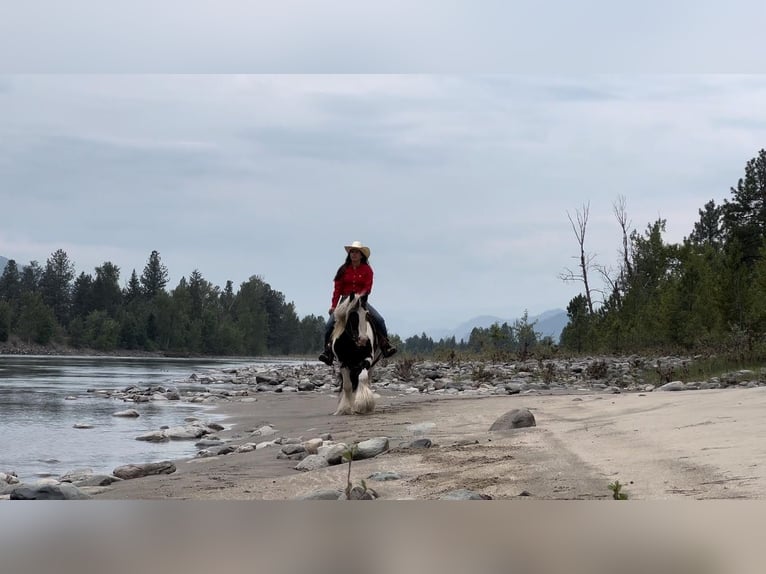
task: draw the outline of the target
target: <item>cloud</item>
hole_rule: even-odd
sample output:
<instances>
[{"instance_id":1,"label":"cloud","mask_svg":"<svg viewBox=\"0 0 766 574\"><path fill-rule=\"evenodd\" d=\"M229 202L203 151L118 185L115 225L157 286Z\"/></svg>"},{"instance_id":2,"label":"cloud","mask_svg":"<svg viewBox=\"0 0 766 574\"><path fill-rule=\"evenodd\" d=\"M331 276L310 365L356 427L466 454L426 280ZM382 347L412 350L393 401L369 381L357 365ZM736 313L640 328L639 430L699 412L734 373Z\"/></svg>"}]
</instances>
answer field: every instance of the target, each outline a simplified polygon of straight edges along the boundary
<instances>
[{"instance_id":1,"label":"cloud","mask_svg":"<svg viewBox=\"0 0 766 574\"><path fill-rule=\"evenodd\" d=\"M122 269L125 280L134 267L140 272L152 250L157 249L171 272L171 284L197 268L214 284L239 283L258 273L295 303L299 314L323 314L329 302L332 275L344 257L342 246L357 238L372 247L376 281L374 297L394 332L451 326L480 313L509 317L565 306L579 289L557 278L577 249L566 214L590 201L588 247L604 265L616 262L621 236L611 208L618 195L626 196L628 214L638 231L661 216L668 220L668 241L679 241L691 231L697 212L708 200L722 201L766 139L766 111L762 105L766 81L759 76L423 75L118 75L0 76L4 114L0 115L0 206L14 217L3 219L0 254L20 260L45 260L55 249L64 248L80 270L88 271L110 259Z\"/></svg>"}]
</instances>

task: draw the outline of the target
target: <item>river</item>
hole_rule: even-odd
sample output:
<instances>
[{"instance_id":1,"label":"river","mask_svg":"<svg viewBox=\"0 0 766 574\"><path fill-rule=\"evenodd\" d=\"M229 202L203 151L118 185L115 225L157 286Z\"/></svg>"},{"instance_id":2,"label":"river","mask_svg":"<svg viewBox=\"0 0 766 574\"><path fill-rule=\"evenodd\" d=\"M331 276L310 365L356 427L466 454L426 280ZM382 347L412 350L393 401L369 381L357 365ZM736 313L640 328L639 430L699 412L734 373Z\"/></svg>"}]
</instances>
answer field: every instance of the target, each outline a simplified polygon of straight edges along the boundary
<instances>
[{"instance_id":1,"label":"river","mask_svg":"<svg viewBox=\"0 0 766 574\"><path fill-rule=\"evenodd\" d=\"M175 441L156 443L135 440L136 436L163 426L182 425L185 417L196 416L212 421L210 407L178 401L157 401L135 404L97 396L94 389L123 389L133 384L143 388L152 385L172 386L182 390L192 386L185 383L193 372L199 375L228 368L262 363L264 368L286 362L251 359L201 359L46 356L18 356L0 355L0 472L15 472L22 481L31 482L44 477L56 477L71 470L89 468L95 473L111 474L113 469L122 464L152 462L193 456L197 450L193 441ZM114 412L134 407L141 415L137 418L113 417ZM92 425L89 429L73 427L77 423Z\"/></svg>"}]
</instances>

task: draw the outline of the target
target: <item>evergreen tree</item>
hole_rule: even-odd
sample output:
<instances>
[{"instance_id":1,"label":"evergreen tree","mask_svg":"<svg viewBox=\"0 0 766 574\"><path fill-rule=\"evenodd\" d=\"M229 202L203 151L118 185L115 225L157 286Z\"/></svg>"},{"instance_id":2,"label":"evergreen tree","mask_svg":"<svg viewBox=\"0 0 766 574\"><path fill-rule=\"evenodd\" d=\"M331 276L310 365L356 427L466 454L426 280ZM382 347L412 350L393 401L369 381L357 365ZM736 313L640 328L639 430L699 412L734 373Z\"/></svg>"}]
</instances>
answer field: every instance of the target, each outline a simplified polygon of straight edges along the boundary
<instances>
[{"instance_id":1,"label":"evergreen tree","mask_svg":"<svg viewBox=\"0 0 766 574\"><path fill-rule=\"evenodd\" d=\"M53 311L58 322L62 325L68 324L70 314L72 282L75 276L74 266L64 251L60 249L52 254L47 261L40 283L40 288L43 300Z\"/></svg>"},{"instance_id":2,"label":"evergreen tree","mask_svg":"<svg viewBox=\"0 0 766 574\"><path fill-rule=\"evenodd\" d=\"M27 265L22 268L21 279L21 289L22 293L33 293L39 290L43 273L42 269L37 261L33 260Z\"/></svg>"},{"instance_id":3,"label":"evergreen tree","mask_svg":"<svg viewBox=\"0 0 766 574\"><path fill-rule=\"evenodd\" d=\"M11 259L7 262L0 279L0 300L3 300L16 302L19 298L21 294L21 278L16 261Z\"/></svg>"},{"instance_id":4,"label":"evergreen tree","mask_svg":"<svg viewBox=\"0 0 766 574\"><path fill-rule=\"evenodd\" d=\"M531 350L537 342L538 336L534 329L536 321L530 323L526 308L521 318L514 321L513 330L518 344L520 357L523 361L527 358Z\"/></svg>"},{"instance_id":5,"label":"evergreen tree","mask_svg":"<svg viewBox=\"0 0 766 574\"><path fill-rule=\"evenodd\" d=\"M751 159L746 165L745 172L745 177L740 179L736 188L731 188L732 199L725 201L723 208L723 216L724 230L728 241L735 241L740 245L743 262L751 268L759 256L760 251L766 237L766 150L762 149L756 158Z\"/></svg>"},{"instance_id":6,"label":"evergreen tree","mask_svg":"<svg viewBox=\"0 0 766 574\"><path fill-rule=\"evenodd\" d=\"M135 269L133 270L127 285L123 291L123 299L125 303L130 303L140 298L142 294L141 284Z\"/></svg>"},{"instance_id":7,"label":"evergreen tree","mask_svg":"<svg viewBox=\"0 0 766 574\"><path fill-rule=\"evenodd\" d=\"M591 316L588 310L586 298L582 295L578 295L570 301L567 307L568 323L563 329L560 337L561 345L565 348L575 351L579 353L589 348L589 333L591 320Z\"/></svg>"},{"instance_id":8,"label":"evergreen tree","mask_svg":"<svg viewBox=\"0 0 766 574\"><path fill-rule=\"evenodd\" d=\"M5 300L0 300L0 342L7 342L11 333L12 309L11 304Z\"/></svg>"},{"instance_id":9,"label":"evergreen tree","mask_svg":"<svg viewBox=\"0 0 766 574\"><path fill-rule=\"evenodd\" d=\"M722 218L723 208L716 205L714 200L710 200L699 212L700 219L695 223L693 231L689 237L689 241L693 244L703 246L708 245L716 247L721 246L723 233L722 226Z\"/></svg>"},{"instance_id":10,"label":"evergreen tree","mask_svg":"<svg viewBox=\"0 0 766 574\"><path fill-rule=\"evenodd\" d=\"M72 317L84 319L94 308L93 285L93 279L91 275L81 272L74 282L72 300Z\"/></svg>"},{"instance_id":11,"label":"evergreen tree","mask_svg":"<svg viewBox=\"0 0 766 574\"><path fill-rule=\"evenodd\" d=\"M111 318L115 317L122 301L122 293L119 284L120 272L119 267L108 261L95 268L96 277L93 283L93 308L97 310L104 310Z\"/></svg>"},{"instance_id":12,"label":"evergreen tree","mask_svg":"<svg viewBox=\"0 0 766 574\"><path fill-rule=\"evenodd\" d=\"M165 292L165 288L168 281L168 270L162 262L158 252L155 249L151 254L142 274L140 279L143 295L150 300Z\"/></svg>"}]
</instances>

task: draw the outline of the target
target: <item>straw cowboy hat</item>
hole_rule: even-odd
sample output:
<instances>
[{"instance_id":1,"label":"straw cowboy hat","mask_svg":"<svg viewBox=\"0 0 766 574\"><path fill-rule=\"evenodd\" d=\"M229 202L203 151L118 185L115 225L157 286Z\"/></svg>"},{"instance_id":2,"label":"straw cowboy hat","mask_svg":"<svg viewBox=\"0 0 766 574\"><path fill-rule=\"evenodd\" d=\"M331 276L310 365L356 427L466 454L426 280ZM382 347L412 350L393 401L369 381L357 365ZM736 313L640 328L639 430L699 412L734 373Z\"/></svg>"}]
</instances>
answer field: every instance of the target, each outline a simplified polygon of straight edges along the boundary
<instances>
[{"instance_id":1,"label":"straw cowboy hat","mask_svg":"<svg viewBox=\"0 0 766 574\"><path fill-rule=\"evenodd\" d=\"M343 246L348 254L348 252L353 249L356 249L362 252L366 258L370 258L370 248L363 245L360 241L355 241L350 245Z\"/></svg>"}]
</instances>

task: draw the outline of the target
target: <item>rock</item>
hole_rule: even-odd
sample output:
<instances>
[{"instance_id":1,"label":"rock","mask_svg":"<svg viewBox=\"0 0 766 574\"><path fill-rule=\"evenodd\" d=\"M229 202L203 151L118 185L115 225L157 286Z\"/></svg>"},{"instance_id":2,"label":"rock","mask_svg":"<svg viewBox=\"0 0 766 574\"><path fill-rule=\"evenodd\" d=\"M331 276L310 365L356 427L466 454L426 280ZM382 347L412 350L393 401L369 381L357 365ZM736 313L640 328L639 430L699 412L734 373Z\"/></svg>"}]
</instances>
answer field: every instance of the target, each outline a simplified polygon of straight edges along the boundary
<instances>
[{"instance_id":1,"label":"rock","mask_svg":"<svg viewBox=\"0 0 766 574\"><path fill-rule=\"evenodd\" d=\"M321 489L297 497L297 500L338 500L343 493L341 490Z\"/></svg>"},{"instance_id":2,"label":"rock","mask_svg":"<svg viewBox=\"0 0 766 574\"><path fill-rule=\"evenodd\" d=\"M80 479L71 481L72 484L79 487L107 486L115 482L123 480L113 475L94 474Z\"/></svg>"},{"instance_id":3,"label":"rock","mask_svg":"<svg viewBox=\"0 0 766 574\"><path fill-rule=\"evenodd\" d=\"M204 438L199 441L195 443L195 446L199 448L204 448L220 446L224 444L224 442L217 438Z\"/></svg>"},{"instance_id":4,"label":"rock","mask_svg":"<svg viewBox=\"0 0 766 574\"><path fill-rule=\"evenodd\" d=\"M134 409L126 409L128 410L118 411L111 416L118 417L134 418L140 416L139 412Z\"/></svg>"},{"instance_id":5,"label":"rock","mask_svg":"<svg viewBox=\"0 0 766 574\"><path fill-rule=\"evenodd\" d=\"M164 430L159 430L155 431L151 431L147 433L138 436L134 440L153 442L165 442L170 440L166 434Z\"/></svg>"},{"instance_id":6,"label":"rock","mask_svg":"<svg viewBox=\"0 0 766 574\"><path fill-rule=\"evenodd\" d=\"M482 494L466 489L458 489L444 494L438 499L443 500L491 500L492 496Z\"/></svg>"},{"instance_id":7,"label":"rock","mask_svg":"<svg viewBox=\"0 0 766 574\"><path fill-rule=\"evenodd\" d=\"M357 444L353 459L358 460L373 458L386 451L389 449L389 442L387 437L378 437L363 441Z\"/></svg>"},{"instance_id":8,"label":"rock","mask_svg":"<svg viewBox=\"0 0 766 574\"><path fill-rule=\"evenodd\" d=\"M314 438L304 442L304 446L306 450L309 454L318 454L318 448L322 445L324 441L320 438Z\"/></svg>"},{"instance_id":9,"label":"rock","mask_svg":"<svg viewBox=\"0 0 766 574\"><path fill-rule=\"evenodd\" d=\"M327 461L329 465L336 465L343 462L343 454L349 447L343 443L337 443L330 445L324 445L318 448L317 454L324 457Z\"/></svg>"},{"instance_id":10,"label":"rock","mask_svg":"<svg viewBox=\"0 0 766 574\"><path fill-rule=\"evenodd\" d=\"M282 446L281 452L286 455L292 455L306 452L306 448L301 444L287 444Z\"/></svg>"},{"instance_id":11,"label":"rock","mask_svg":"<svg viewBox=\"0 0 766 574\"><path fill-rule=\"evenodd\" d=\"M536 422L533 414L526 407L509 411L497 419L491 426L489 430L494 431L508 430L512 429L530 427L536 426Z\"/></svg>"},{"instance_id":12,"label":"rock","mask_svg":"<svg viewBox=\"0 0 766 574\"><path fill-rule=\"evenodd\" d=\"M74 423L72 428L79 429L92 429L95 427L94 426L88 423Z\"/></svg>"},{"instance_id":13,"label":"rock","mask_svg":"<svg viewBox=\"0 0 766 574\"><path fill-rule=\"evenodd\" d=\"M151 475L170 474L176 471L176 467L174 463L170 461L163 461L155 463L133 464L124 465L114 469L113 473L116 477L127 480Z\"/></svg>"},{"instance_id":14,"label":"rock","mask_svg":"<svg viewBox=\"0 0 766 574\"><path fill-rule=\"evenodd\" d=\"M185 426L178 426L169 428L165 431L165 435L171 440L191 440L200 438L205 435L210 434L209 430L200 424L193 424Z\"/></svg>"},{"instance_id":15,"label":"rock","mask_svg":"<svg viewBox=\"0 0 766 574\"><path fill-rule=\"evenodd\" d=\"M77 487L69 483L66 482L57 484L27 485L18 486L11 491L10 496L10 500L79 500L90 499L91 497L84 493Z\"/></svg>"},{"instance_id":16,"label":"rock","mask_svg":"<svg viewBox=\"0 0 766 574\"><path fill-rule=\"evenodd\" d=\"M274 434L277 432L272 426L268 425L264 425L251 433L251 436L269 436Z\"/></svg>"},{"instance_id":17,"label":"rock","mask_svg":"<svg viewBox=\"0 0 766 574\"><path fill-rule=\"evenodd\" d=\"M427 438L420 438L412 441L409 445L410 448L429 448L433 445L431 439Z\"/></svg>"},{"instance_id":18,"label":"rock","mask_svg":"<svg viewBox=\"0 0 766 574\"><path fill-rule=\"evenodd\" d=\"M295 469L301 471L310 471L315 470L329 466L328 462L323 456L316 454L310 454L300 461L299 464L295 466Z\"/></svg>"},{"instance_id":19,"label":"rock","mask_svg":"<svg viewBox=\"0 0 766 574\"><path fill-rule=\"evenodd\" d=\"M655 390L662 391L682 391L686 388L685 384L681 381L675 381L664 384Z\"/></svg>"},{"instance_id":20,"label":"rock","mask_svg":"<svg viewBox=\"0 0 766 574\"><path fill-rule=\"evenodd\" d=\"M13 484L19 484L19 480L16 474L11 472L9 473L4 472L0 472L0 483Z\"/></svg>"},{"instance_id":21,"label":"rock","mask_svg":"<svg viewBox=\"0 0 766 574\"><path fill-rule=\"evenodd\" d=\"M59 477L58 480L60 482L67 482L72 483L83 479L88 477L93 476L93 470L89 468L84 468L82 469L77 469L69 471Z\"/></svg>"}]
</instances>

